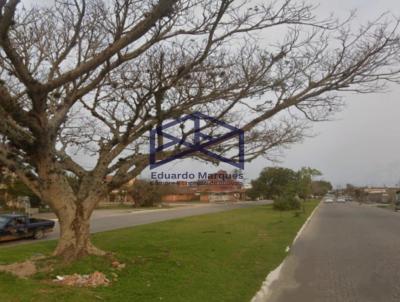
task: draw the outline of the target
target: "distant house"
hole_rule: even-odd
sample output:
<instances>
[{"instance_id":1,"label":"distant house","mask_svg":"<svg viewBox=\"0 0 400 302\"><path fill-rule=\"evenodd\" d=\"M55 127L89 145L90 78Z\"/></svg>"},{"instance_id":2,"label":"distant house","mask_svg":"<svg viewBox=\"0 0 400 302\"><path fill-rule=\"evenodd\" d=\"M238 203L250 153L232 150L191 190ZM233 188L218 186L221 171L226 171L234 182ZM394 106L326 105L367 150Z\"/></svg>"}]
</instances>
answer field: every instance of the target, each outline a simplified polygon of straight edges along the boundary
<instances>
[{"instance_id":1,"label":"distant house","mask_svg":"<svg viewBox=\"0 0 400 302\"><path fill-rule=\"evenodd\" d=\"M178 181L172 184L164 185L162 186L169 186L162 198L162 201L168 203L198 201L207 203L210 202L232 202L246 199L245 198L245 189L240 181L231 178L231 177L225 170L218 170L220 171L208 175L207 179L198 181ZM131 195L128 193L135 183L135 179L133 179L120 188L111 192L99 205L103 205L119 203L128 204L133 204L135 203ZM112 176L107 176L106 181L112 181Z\"/></svg>"},{"instance_id":2,"label":"distant house","mask_svg":"<svg viewBox=\"0 0 400 302\"><path fill-rule=\"evenodd\" d=\"M133 178L119 188L112 191L110 193L105 199L100 202L100 205L115 204L115 203L130 204L134 204L134 201L132 197L128 194L128 190L134 185L136 179L134 178ZM106 182L111 182L113 177L114 176L108 175L110 176L106 176Z\"/></svg>"},{"instance_id":3,"label":"distant house","mask_svg":"<svg viewBox=\"0 0 400 302\"><path fill-rule=\"evenodd\" d=\"M245 199L245 190L242 183L235 179L231 179L229 174L223 170L219 170L218 172L208 175L208 179L195 182L187 182L181 181L176 183L172 194L168 194L162 197L164 202L200 201L203 202L233 202Z\"/></svg>"},{"instance_id":4,"label":"distant house","mask_svg":"<svg viewBox=\"0 0 400 302\"><path fill-rule=\"evenodd\" d=\"M185 181L179 181L175 184L172 184L168 185L170 188L170 193L167 194L162 197L162 201L165 202L179 202L198 201L200 200L199 196L200 196L198 192L197 191L197 184L194 185Z\"/></svg>"},{"instance_id":5,"label":"distant house","mask_svg":"<svg viewBox=\"0 0 400 302\"><path fill-rule=\"evenodd\" d=\"M370 188L364 188L363 191L364 195L364 199L366 202L373 203L388 203L393 202L396 191L400 189L396 188L390 187L372 187Z\"/></svg>"},{"instance_id":6,"label":"distant house","mask_svg":"<svg viewBox=\"0 0 400 302\"><path fill-rule=\"evenodd\" d=\"M38 211L38 207L42 205L40 199L31 192L26 185L25 185L20 181L15 173L11 171L4 167L0 167L0 206L5 206L9 208L16 209L20 210L30 208L32 213ZM33 210L32 206L36 206L35 210Z\"/></svg>"}]
</instances>

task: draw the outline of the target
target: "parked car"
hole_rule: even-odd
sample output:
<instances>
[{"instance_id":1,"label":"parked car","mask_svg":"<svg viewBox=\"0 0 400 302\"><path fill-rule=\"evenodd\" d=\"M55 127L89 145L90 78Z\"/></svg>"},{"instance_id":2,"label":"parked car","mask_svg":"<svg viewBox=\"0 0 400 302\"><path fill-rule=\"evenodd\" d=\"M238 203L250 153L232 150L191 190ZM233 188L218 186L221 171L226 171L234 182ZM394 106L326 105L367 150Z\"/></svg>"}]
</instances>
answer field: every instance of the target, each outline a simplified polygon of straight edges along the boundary
<instances>
[{"instance_id":1,"label":"parked car","mask_svg":"<svg viewBox=\"0 0 400 302\"><path fill-rule=\"evenodd\" d=\"M337 200L337 202L343 203L347 202L346 201L345 197L338 197Z\"/></svg>"},{"instance_id":2,"label":"parked car","mask_svg":"<svg viewBox=\"0 0 400 302\"><path fill-rule=\"evenodd\" d=\"M396 194L395 201L395 205L394 209L396 212L400 210L400 191L397 191Z\"/></svg>"},{"instance_id":3,"label":"parked car","mask_svg":"<svg viewBox=\"0 0 400 302\"><path fill-rule=\"evenodd\" d=\"M29 238L40 239L45 237L47 233L52 232L55 224L55 222L51 220L32 218L22 214L2 214L0 217L0 241L6 241L25 238Z\"/></svg>"},{"instance_id":4,"label":"parked car","mask_svg":"<svg viewBox=\"0 0 400 302\"><path fill-rule=\"evenodd\" d=\"M325 199L324 197L324 202L327 203L333 203L334 201L335 200L331 197L326 197Z\"/></svg>"}]
</instances>

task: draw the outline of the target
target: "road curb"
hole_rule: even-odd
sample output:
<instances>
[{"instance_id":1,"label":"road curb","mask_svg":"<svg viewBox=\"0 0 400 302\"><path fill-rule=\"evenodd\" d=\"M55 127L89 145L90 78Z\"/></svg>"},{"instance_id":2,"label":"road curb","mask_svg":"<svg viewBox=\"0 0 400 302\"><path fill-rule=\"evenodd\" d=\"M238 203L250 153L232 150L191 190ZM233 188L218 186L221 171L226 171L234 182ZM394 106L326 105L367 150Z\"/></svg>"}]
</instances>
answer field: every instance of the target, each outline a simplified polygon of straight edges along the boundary
<instances>
[{"instance_id":1,"label":"road curb","mask_svg":"<svg viewBox=\"0 0 400 302\"><path fill-rule=\"evenodd\" d=\"M292 245L293 245L304 231L306 227L309 223L314 215L317 209L320 207L321 203L322 202L320 202L311 213L308 218L307 218L305 222L298 232L292 243Z\"/></svg>"},{"instance_id":2,"label":"road curb","mask_svg":"<svg viewBox=\"0 0 400 302\"><path fill-rule=\"evenodd\" d=\"M251 302L265 302L268 296L270 289L271 284L279 278L282 267L286 260L286 256L285 258L279 265L279 266L270 272L269 273L266 278L262 284L260 289L251 300ZM293 245L304 231L307 225L308 225L316 211L320 206L322 202L320 202L311 213L297 233L291 245ZM290 251L290 247L287 247L285 251L288 252Z\"/></svg>"}]
</instances>

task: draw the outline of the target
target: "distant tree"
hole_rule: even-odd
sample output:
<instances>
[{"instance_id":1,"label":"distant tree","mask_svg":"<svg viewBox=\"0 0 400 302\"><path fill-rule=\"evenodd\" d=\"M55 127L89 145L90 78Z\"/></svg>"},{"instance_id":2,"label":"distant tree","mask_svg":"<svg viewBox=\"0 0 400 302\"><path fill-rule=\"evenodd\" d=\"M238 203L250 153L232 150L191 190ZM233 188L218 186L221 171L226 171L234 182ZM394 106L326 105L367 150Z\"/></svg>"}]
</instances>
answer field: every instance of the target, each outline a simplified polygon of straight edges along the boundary
<instances>
[{"instance_id":1,"label":"distant tree","mask_svg":"<svg viewBox=\"0 0 400 302\"><path fill-rule=\"evenodd\" d=\"M322 180L313 180L311 183L311 189L312 195L317 196L322 196L326 194L333 189L333 188L332 184L328 181Z\"/></svg>"},{"instance_id":2,"label":"distant tree","mask_svg":"<svg viewBox=\"0 0 400 302\"><path fill-rule=\"evenodd\" d=\"M300 209L301 205L300 199L296 193L296 190L294 186L290 185L280 194L282 195L276 196L276 197L273 202L273 208L280 211L295 210Z\"/></svg>"},{"instance_id":3,"label":"distant tree","mask_svg":"<svg viewBox=\"0 0 400 302\"><path fill-rule=\"evenodd\" d=\"M272 199L282 194L286 189L288 185L296 182L297 178L296 172L290 169L281 167L267 167L262 170L259 177L251 182L252 186L248 193L249 197L254 198L259 198Z\"/></svg>"},{"instance_id":4,"label":"distant tree","mask_svg":"<svg viewBox=\"0 0 400 302\"><path fill-rule=\"evenodd\" d=\"M297 195L304 200L308 198L312 193L312 183L313 177L317 176L321 176L322 174L319 170L308 167L302 167L297 173L296 188L297 186Z\"/></svg>"},{"instance_id":5,"label":"distant tree","mask_svg":"<svg viewBox=\"0 0 400 302\"><path fill-rule=\"evenodd\" d=\"M154 183L146 180L137 179L131 188L129 188L128 193L134 200L136 207L148 207L156 205L161 203L163 195L174 193L174 186Z\"/></svg>"},{"instance_id":6,"label":"distant tree","mask_svg":"<svg viewBox=\"0 0 400 302\"><path fill-rule=\"evenodd\" d=\"M18 179L15 179L15 180L7 185L7 193L14 197L14 198L23 197L28 197L30 202L31 207L40 207L42 204L40 199L25 183Z\"/></svg>"},{"instance_id":7,"label":"distant tree","mask_svg":"<svg viewBox=\"0 0 400 302\"><path fill-rule=\"evenodd\" d=\"M321 172L315 169L307 167L303 167L297 172L288 168L278 167L269 167L264 169L263 169L258 178L251 182L252 186L248 193L249 197L254 198L262 197L271 199L282 194L284 192L290 187L290 191L294 193L301 198L305 199L311 195L312 191L312 178L316 176L320 176Z\"/></svg>"},{"instance_id":8,"label":"distant tree","mask_svg":"<svg viewBox=\"0 0 400 302\"><path fill-rule=\"evenodd\" d=\"M346 186L344 190L345 194L349 195L354 197L356 193L357 188L356 186L349 183L347 184L346 185Z\"/></svg>"},{"instance_id":9,"label":"distant tree","mask_svg":"<svg viewBox=\"0 0 400 302\"><path fill-rule=\"evenodd\" d=\"M366 202L367 193L365 191L363 187L355 187L354 192L354 198L360 203Z\"/></svg>"}]
</instances>

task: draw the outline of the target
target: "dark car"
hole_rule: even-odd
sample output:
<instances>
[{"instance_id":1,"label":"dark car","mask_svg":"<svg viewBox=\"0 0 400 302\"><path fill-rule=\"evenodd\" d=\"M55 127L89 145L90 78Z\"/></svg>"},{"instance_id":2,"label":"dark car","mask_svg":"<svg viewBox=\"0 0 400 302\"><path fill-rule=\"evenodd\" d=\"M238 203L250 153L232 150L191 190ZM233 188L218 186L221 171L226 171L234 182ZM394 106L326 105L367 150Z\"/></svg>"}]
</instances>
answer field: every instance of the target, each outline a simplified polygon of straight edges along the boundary
<instances>
[{"instance_id":1,"label":"dark car","mask_svg":"<svg viewBox=\"0 0 400 302\"><path fill-rule=\"evenodd\" d=\"M53 230L55 223L54 221L42 219L32 218L22 214L2 214L0 217L0 241L5 241L18 239L25 238L31 238L40 239Z\"/></svg>"},{"instance_id":2,"label":"dark car","mask_svg":"<svg viewBox=\"0 0 400 302\"><path fill-rule=\"evenodd\" d=\"M396 193L394 207L395 211L396 211L400 210L400 191L397 191Z\"/></svg>"}]
</instances>

